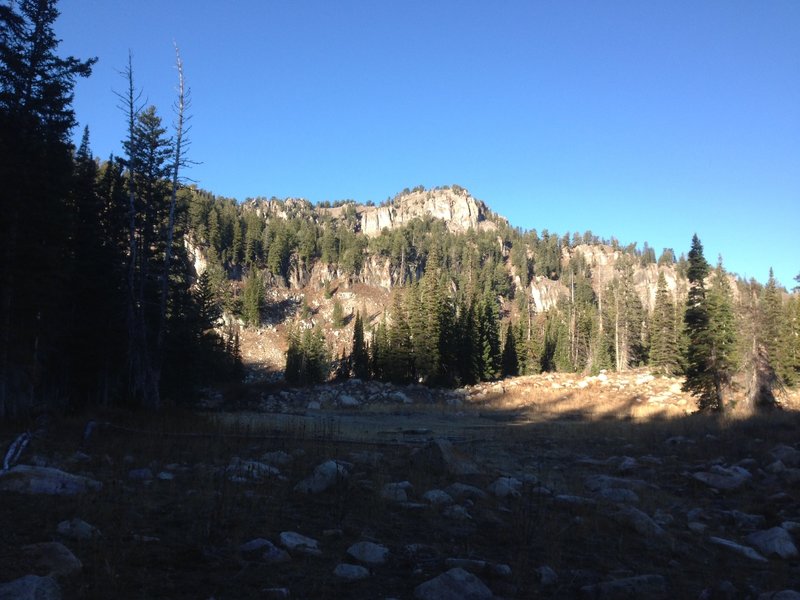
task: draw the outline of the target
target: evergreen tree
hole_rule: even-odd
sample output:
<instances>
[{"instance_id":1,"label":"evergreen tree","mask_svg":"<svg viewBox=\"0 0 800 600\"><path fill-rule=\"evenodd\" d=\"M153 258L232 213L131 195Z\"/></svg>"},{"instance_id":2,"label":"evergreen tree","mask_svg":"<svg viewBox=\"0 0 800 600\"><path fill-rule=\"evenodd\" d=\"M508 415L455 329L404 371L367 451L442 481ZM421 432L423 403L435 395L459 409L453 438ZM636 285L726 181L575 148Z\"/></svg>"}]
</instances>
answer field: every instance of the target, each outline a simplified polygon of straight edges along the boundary
<instances>
[{"instance_id":1,"label":"evergreen tree","mask_svg":"<svg viewBox=\"0 0 800 600\"><path fill-rule=\"evenodd\" d=\"M360 313L357 311L354 324L351 360L353 375L357 378L362 379L367 379L369 375L369 358L366 347L364 337L363 323Z\"/></svg>"},{"instance_id":2,"label":"evergreen tree","mask_svg":"<svg viewBox=\"0 0 800 600\"><path fill-rule=\"evenodd\" d=\"M62 388L68 365L62 358L68 336L70 302L66 302L71 283L65 275L71 273L70 228L70 191L72 187L72 150L69 136L75 123L72 100L76 78L88 76L96 59L81 61L72 57L62 58L57 53L59 41L53 29L59 15L55 0L22 0L0 5L0 179L4 188L0 198L0 359L0 419L7 415L23 414L37 401L70 395L70 391Z\"/></svg>"},{"instance_id":3,"label":"evergreen tree","mask_svg":"<svg viewBox=\"0 0 800 600\"><path fill-rule=\"evenodd\" d=\"M242 316L246 325L260 325L261 319L261 313L264 301L264 296L263 281L258 269L251 266L250 272L245 279L244 286L242 306Z\"/></svg>"},{"instance_id":4,"label":"evergreen tree","mask_svg":"<svg viewBox=\"0 0 800 600\"><path fill-rule=\"evenodd\" d=\"M332 327L336 329L341 329L344 325L344 312L343 307L341 303L338 299L334 299L331 318Z\"/></svg>"},{"instance_id":5,"label":"evergreen tree","mask_svg":"<svg viewBox=\"0 0 800 600\"><path fill-rule=\"evenodd\" d=\"M653 371L667 375L672 375L679 372L679 354L678 341L676 336L675 315L675 309L669 293L663 271L659 275L653 314L650 325L650 365Z\"/></svg>"},{"instance_id":6,"label":"evergreen tree","mask_svg":"<svg viewBox=\"0 0 800 600\"><path fill-rule=\"evenodd\" d=\"M502 356L502 377L514 376L519 374L519 362L517 353L515 336L511 321L507 325Z\"/></svg>"},{"instance_id":7,"label":"evergreen tree","mask_svg":"<svg viewBox=\"0 0 800 600\"><path fill-rule=\"evenodd\" d=\"M735 340L729 288L721 263L716 270L711 293L706 292L705 280L709 272L709 266L703 254L703 246L695 234L688 257L688 268L689 290L684 321L688 340L686 378L682 389L697 396L699 409L725 410L724 391L729 382L733 367L732 357Z\"/></svg>"}]
</instances>

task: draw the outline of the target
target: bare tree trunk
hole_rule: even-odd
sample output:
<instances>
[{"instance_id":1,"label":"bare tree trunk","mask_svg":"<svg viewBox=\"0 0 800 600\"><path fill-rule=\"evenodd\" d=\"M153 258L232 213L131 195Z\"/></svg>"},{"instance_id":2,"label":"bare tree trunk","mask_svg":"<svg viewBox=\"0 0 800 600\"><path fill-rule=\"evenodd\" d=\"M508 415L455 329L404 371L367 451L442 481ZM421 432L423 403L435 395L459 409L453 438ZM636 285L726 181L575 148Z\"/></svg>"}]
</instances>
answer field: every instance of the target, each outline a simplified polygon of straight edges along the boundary
<instances>
[{"instance_id":1,"label":"bare tree trunk","mask_svg":"<svg viewBox=\"0 0 800 600\"><path fill-rule=\"evenodd\" d=\"M172 185L164 262L163 271L161 275L161 289L158 332L157 337L155 365L154 369L159 379L163 357L163 349L166 327L166 317L169 286L169 276L171 271L172 251L174 237L175 211L179 181L179 171L183 161L185 112L188 100L185 85L182 60L177 45L175 45L176 61L179 82L178 87L178 96L175 107L177 120L175 125L176 136L172 174Z\"/></svg>"}]
</instances>

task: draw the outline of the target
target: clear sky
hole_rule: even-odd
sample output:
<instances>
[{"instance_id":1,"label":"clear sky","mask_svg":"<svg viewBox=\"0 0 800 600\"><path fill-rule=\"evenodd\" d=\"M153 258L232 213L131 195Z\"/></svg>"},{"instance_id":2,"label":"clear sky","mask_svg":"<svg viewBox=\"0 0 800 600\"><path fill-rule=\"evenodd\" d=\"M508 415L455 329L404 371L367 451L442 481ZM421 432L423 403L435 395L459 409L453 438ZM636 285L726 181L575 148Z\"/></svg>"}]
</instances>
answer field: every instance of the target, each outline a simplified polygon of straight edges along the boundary
<instances>
[{"instance_id":1,"label":"clear sky","mask_svg":"<svg viewBox=\"0 0 800 600\"><path fill-rule=\"evenodd\" d=\"M514 0L231 0L61 0L57 27L62 53L100 57L91 78L78 83L74 104L80 125L90 125L93 152L102 158L120 153L125 124L113 92L125 86L118 72L133 52L135 76L147 99L169 120L176 79L172 42L179 44L193 98L190 158L202 162L187 174L205 190L241 200L254 196L305 197L312 201L346 199L382 201L406 187L460 184L519 227L557 233L590 230L600 236L686 252L696 231L712 264L721 253L728 270L764 282L771 265L781 284L791 287L800 267L800 3L795 0L632 0L628 1Z\"/></svg>"}]
</instances>

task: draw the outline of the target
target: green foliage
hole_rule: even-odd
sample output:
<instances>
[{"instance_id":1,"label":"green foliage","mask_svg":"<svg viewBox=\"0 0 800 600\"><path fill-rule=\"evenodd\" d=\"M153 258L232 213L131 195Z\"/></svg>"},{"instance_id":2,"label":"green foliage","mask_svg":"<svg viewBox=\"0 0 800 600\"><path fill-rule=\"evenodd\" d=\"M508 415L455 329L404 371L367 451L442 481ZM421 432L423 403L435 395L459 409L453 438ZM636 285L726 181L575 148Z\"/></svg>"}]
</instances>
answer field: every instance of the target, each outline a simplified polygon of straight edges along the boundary
<instances>
[{"instance_id":1,"label":"green foliage","mask_svg":"<svg viewBox=\"0 0 800 600\"><path fill-rule=\"evenodd\" d=\"M723 411L725 407L724 391L729 383L734 366L735 329L731 304L731 292L721 263L717 267L710 292L706 292L705 283L709 270L699 238L695 234L688 257L689 292L684 320L688 340L686 376L683 388L697 397L699 408Z\"/></svg>"},{"instance_id":2,"label":"green foliage","mask_svg":"<svg viewBox=\"0 0 800 600\"><path fill-rule=\"evenodd\" d=\"M288 348L286 356L285 379L290 385L310 385L325 382L330 374L331 361L323 332L317 328L303 330L302 334L298 330L289 331Z\"/></svg>"},{"instance_id":3,"label":"green foliage","mask_svg":"<svg viewBox=\"0 0 800 600\"><path fill-rule=\"evenodd\" d=\"M246 325L252 325L256 326L260 325L261 319L261 314L264 303L264 283L258 268L251 267L251 268L244 282L243 298L242 303L242 317Z\"/></svg>"},{"instance_id":4,"label":"green foliage","mask_svg":"<svg viewBox=\"0 0 800 600\"><path fill-rule=\"evenodd\" d=\"M654 310L650 324L650 351L649 356L651 369L656 372L667 375L677 374L680 370L680 358L675 318L675 308L668 290L663 270L660 274L656 293Z\"/></svg>"},{"instance_id":5,"label":"green foliage","mask_svg":"<svg viewBox=\"0 0 800 600\"><path fill-rule=\"evenodd\" d=\"M344 312L343 307L341 303L338 299L334 299L331 319L332 325L335 329L341 329L344 325Z\"/></svg>"},{"instance_id":6,"label":"green foliage","mask_svg":"<svg viewBox=\"0 0 800 600\"><path fill-rule=\"evenodd\" d=\"M361 316L357 311L354 324L352 350L350 362L354 376L360 379L367 379L369 375L369 357L365 343L363 324Z\"/></svg>"}]
</instances>

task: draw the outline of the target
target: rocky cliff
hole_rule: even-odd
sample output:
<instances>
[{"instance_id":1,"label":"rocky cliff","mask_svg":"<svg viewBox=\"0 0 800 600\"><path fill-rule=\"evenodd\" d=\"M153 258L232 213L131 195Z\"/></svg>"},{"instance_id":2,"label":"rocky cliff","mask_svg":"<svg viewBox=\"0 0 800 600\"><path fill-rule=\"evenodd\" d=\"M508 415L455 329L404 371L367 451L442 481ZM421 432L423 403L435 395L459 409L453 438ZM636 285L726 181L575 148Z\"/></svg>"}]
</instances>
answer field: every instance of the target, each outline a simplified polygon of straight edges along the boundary
<instances>
[{"instance_id":1,"label":"rocky cliff","mask_svg":"<svg viewBox=\"0 0 800 600\"><path fill-rule=\"evenodd\" d=\"M402 226L417 218L431 217L445 221L448 230L454 233L463 233L470 229L494 230L498 227L492 218L501 219L491 214L485 203L476 199L461 187L418 190L400 195L387 205L381 206L357 206L360 227L360 231L371 237L379 235L383 229Z\"/></svg>"}]
</instances>

